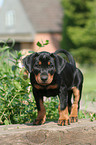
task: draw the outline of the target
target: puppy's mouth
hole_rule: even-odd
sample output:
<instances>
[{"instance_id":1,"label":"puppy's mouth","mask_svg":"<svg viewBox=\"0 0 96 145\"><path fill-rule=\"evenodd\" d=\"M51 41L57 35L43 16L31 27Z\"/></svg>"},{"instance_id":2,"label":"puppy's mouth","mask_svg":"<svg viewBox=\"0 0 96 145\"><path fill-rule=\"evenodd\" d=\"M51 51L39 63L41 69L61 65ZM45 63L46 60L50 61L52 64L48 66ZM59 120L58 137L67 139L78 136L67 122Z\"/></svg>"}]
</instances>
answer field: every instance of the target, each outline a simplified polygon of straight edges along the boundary
<instances>
[{"instance_id":1,"label":"puppy's mouth","mask_svg":"<svg viewBox=\"0 0 96 145\"><path fill-rule=\"evenodd\" d=\"M36 82L40 85L41 85L45 86L50 84L53 80L54 75L49 74L51 73L45 74L40 74L40 73L37 75L35 75Z\"/></svg>"}]
</instances>

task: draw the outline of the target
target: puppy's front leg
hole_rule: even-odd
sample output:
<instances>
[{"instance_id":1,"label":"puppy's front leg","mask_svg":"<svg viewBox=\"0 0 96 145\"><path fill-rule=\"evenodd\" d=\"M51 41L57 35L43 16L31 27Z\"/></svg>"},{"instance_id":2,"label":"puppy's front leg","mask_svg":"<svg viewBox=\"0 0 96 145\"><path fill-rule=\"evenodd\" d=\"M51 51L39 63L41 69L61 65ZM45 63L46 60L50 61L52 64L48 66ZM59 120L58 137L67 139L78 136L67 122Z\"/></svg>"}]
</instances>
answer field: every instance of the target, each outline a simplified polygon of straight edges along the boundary
<instances>
[{"instance_id":1,"label":"puppy's front leg","mask_svg":"<svg viewBox=\"0 0 96 145\"><path fill-rule=\"evenodd\" d=\"M60 101L60 103L58 107L59 112L59 116L58 125L65 126L65 125L69 125L69 121L68 112L68 96L66 88L61 88L60 91L59 95Z\"/></svg>"},{"instance_id":2,"label":"puppy's front leg","mask_svg":"<svg viewBox=\"0 0 96 145\"><path fill-rule=\"evenodd\" d=\"M46 112L45 108L43 104L43 97L39 97L35 96L36 103L38 111L38 113L37 118L33 121L33 125L40 125L45 123L46 119Z\"/></svg>"}]
</instances>

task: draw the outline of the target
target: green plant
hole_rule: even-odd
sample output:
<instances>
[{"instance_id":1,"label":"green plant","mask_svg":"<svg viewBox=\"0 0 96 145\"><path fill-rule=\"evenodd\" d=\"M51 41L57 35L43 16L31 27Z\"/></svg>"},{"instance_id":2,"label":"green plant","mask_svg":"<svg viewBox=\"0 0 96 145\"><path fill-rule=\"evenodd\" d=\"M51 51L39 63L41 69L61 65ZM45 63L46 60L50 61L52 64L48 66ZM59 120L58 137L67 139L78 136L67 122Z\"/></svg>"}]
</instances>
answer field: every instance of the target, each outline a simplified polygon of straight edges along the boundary
<instances>
[{"instance_id":1,"label":"green plant","mask_svg":"<svg viewBox=\"0 0 96 145\"><path fill-rule=\"evenodd\" d=\"M80 110L78 116L79 119L86 119L90 118L89 112L88 114L86 111L84 111Z\"/></svg>"},{"instance_id":2,"label":"green plant","mask_svg":"<svg viewBox=\"0 0 96 145\"><path fill-rule=\"evenodd\" d=\"M27 121L32 121L36 116L36 108L34 99L31 97L29 97L31 89L30 88L29 79L26 79L26 80L23 78L24 68L20 72L21 68L19 68L19 63L20 59L22 56L21 52L16 51L14 54L10 52L10 48L4 42L3 48L0 48L0 53L1 51L0 58L0 124L6 124L23 123ZM9 58L10 56L10 60Z\"/></svg>"},{"instance_id":3,"label":"green plant","mask_svg":"<svg viewBox=\"0 0 96 145\"><path fill-rule=\"evenodd\" d=\"M41 47L45 47L44 46L49 44L49 40L44 41L46 42L41 41L40 43L38 40L37 45L39 48L40 50ZM34 53L34 51L29 51L29 53Z\"/></svg>"},{"instance_id":4,"label":"green plant","mask_svg":"<svg viewBox=\"0 0 96 145\"><path fill-rule=\"evenodd\" d=\"M70 51L71 53L74 57L77 63L78 61L79 63L84 65L85 64L91 65L96 64L96 50L86 47L81 47L77 49L71 49Z\"/></svg>"},{"instance_id":5,"label":"green plant","mask_svg":"<svg viewBox=\"0 0 96 145\"><path fill-rule=\"evenodd\" d=\"M77 61L84 64L85 63L90 63L96 64L96 28L96 14L95 10L96 4L96 0L62 0L62 5L64 8L64 14L63 27L63 31L62 36L63 36L61 44L62 48L64 48L68 50L73 52L75 57L76 57Z\"/></svg>"},{"instance_id":6,"label":"green plant","mask_svg":"<svg viewBox=\"0 0 96 145\"><path fill-rule=\"evenodd\" d=\"M46 40L44 44L43 40L40 44L39 40L37 43L37 46L41 47L45 47L44 46L49 44L49 40Z\"/></svg>"},{"instance_id":7,"label":"green plant","mask_svg":"<svg viewBox=\"0 0 96 145\"><path fill-rule=\"evenodd\" d=\"M58 109L59 101L58 97L53 98L55 97L51 97L49 100L49 98L45 100L46 116L47 121L50 120L54 120L54 121L58 120L59 116Z\"/></svg>"},{"instance_id":8,"label":"green plant","mask_svg":"<svg viewBox=\"0 0 96 145\"><path fill-rule=\"evenodd\" d=\"M92 121L96 120L96 114L94 113L90 113L90 121Z\"/></svg>"},{"instance_id":9,"label":"green plant","mask_svg":"<svg viewBox=\"0 0 96 145\"><path fill-rule=\"evenodd\" d=\"M78 118L81 119L90 119L90 121L92 121L96 120L96 114L95 113L91 113L84 111L80 110L79 113Z\"/></svg>"},{"instance_id":10,"label":"green plant","mask_svg":"<svg viewBox=\"0 0 96 145\"><path fill-rule=\"evenodd\" d=\"M88 101L95 102L96 100L96 86L95 88L96 84L96 69L95 68L96 66L89 66L83 65L85 66L81 67L81 69L83 73L84 77L83 92L82 91L83 95L82 93L82 98L85 102Z\"/></svg>"}]
</instances>

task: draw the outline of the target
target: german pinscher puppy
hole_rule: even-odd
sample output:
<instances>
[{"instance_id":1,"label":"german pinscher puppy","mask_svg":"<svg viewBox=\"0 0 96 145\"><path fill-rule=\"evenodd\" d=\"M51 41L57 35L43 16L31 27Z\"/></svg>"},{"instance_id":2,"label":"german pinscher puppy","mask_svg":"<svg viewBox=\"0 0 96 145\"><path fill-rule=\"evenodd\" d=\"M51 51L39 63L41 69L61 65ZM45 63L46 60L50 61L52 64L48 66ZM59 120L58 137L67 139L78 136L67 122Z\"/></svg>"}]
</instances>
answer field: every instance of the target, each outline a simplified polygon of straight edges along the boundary
<instances>
[{"instance_id":1,"label":"german pinscher puppy","mask_svg":"<svg viewBox=\"0 0 96 145\"><path fill-rule=\"evenodd\" d=\"M73 122L76 122L78 119L78 112L80 104L81 95L82 89L83 80L83 76L81 72L78 68L76 68L75 62L71 54L65 50L58 50L54 53L51 53L43 51L44 52L34 53L28 56L23 59L23 64L30 74L30 80L33 87L33 93L35 98L38 111L38 115L36 119L33 123L35 125L43 124L45 122L46 118L46 111L43 104L43 96L49 97L58 95L59 96L60 102L58 108L59 112L59 116L58 125L68 125ZM62 57L56 54L63 53L68 57L69 61L68 63L63 57ZM71 99L73 93L74 99L73 104L71 103ZM68 117L68 111L70 115Z\"/></svg>"}]
</instances>

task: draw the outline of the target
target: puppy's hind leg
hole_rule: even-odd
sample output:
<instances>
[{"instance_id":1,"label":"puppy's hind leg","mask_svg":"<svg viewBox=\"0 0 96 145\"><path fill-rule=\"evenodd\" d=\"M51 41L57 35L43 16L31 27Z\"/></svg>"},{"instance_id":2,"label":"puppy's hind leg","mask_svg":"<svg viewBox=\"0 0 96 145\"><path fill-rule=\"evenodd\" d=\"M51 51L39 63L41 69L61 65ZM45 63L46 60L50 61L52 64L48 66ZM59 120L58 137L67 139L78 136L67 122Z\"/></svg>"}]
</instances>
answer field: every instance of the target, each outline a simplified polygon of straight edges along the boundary
<instances>
[{"instance_id":1,"label":"puppy's hind leg","mask_svg":"<svg viewBox=\"0 0 96 145\"><path fill-rule=\"evenodd\" d=\"M80 97L80 90L75 87L72 88L73 91L74 99L71 110L71 113L69 117L70 119L70 123L77 122L78 120L78 104Z\"/></svg>"},{"instance_id":2,"label":"puppy's hind leg","mask_svg":"<svg viewBox=\"0 0 96 145\"><path fill-rule=\"evenodd\" d=\"M71 112L72 103L71 100L73 91L71 90L69 91L68 92L68 109L69 115Z\"/></svg>"}]
</instances>

